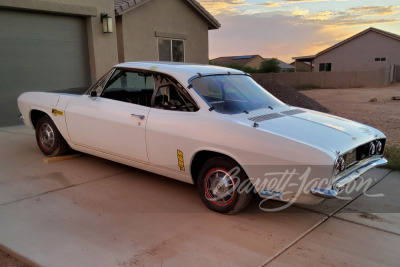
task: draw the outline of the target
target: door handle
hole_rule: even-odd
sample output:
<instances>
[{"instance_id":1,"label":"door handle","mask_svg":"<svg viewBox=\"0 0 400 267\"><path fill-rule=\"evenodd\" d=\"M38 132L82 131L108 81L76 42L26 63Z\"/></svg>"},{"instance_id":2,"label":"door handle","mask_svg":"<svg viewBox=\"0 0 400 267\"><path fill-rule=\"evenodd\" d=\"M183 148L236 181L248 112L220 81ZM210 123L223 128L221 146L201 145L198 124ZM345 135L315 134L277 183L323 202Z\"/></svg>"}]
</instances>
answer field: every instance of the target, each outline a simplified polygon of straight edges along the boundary
<instances>
[{"instance_id":1,"label":"door handle","mask_svg":"<svg viewBox=\"0 0 400 267\"><path fill-rule=\"evenodd\" d=\"M145 119L145 115L131 114L131 116L136 117L142 120Z\"/></svg>"}]
</instances>

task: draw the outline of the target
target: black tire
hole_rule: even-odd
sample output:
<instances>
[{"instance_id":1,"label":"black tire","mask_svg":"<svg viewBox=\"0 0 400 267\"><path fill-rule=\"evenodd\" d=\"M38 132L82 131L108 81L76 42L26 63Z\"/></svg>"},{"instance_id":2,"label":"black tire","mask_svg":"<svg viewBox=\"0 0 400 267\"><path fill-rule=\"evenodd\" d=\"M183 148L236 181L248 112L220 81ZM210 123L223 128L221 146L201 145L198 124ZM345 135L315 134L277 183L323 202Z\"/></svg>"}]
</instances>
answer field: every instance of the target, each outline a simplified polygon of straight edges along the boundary
<instances>
[{"instance_id":1,"label":"black tire","mask_svg":"<svg viewBox=\"0 0 400 267\"><path fill-rule=\"evenodd\" d=\"M44 116L40 117L36 124L36 140L39 147L42 152L46 155L50 157L60 156L66 154L68 151L69 147L67 143L58 130L51 118L47 115L42 115Z\"/></svg>"},{"instance_id":2,"label":"black tire","mask_svg":"<svg viewBox=\"0 0 400 267\"><path fill-rule=\"evenodd\" d=\"M253 186L246 186L246 190L241 186L243 183L248 184L249 180L243 169L233 160L223 157L215 157L210 159L204 164L199 172L197 179L197 186L199 194L202 200L208 208L219 213L230 214L236 213L244 209L251 201L253 194Z\"/></svg>"}]
</instances>

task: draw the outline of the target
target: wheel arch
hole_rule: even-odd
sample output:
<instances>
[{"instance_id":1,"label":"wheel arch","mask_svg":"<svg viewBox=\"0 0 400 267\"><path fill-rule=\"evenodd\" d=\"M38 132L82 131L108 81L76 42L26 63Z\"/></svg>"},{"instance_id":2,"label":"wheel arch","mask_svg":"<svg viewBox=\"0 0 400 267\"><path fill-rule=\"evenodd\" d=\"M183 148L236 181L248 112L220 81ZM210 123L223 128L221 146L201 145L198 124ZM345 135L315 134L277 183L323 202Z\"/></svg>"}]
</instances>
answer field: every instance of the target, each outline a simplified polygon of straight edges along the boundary
<instances>
[{"instance_id":1,"label":"wheel arch","mask_svg":"<svg viewBox=\"0 0 400 267\"><path fill-rule=\"evenodd\" d=\"M36 109L32 109L30 113L30 121L33 127L36 128L36 125L38 121L42 116L46 115L50 117L47 113L41 110Z\"/></svg>"},{"instance_id":2,"label":"wheel arch","mask_svg":"<svg viewBox=\"0 0 400 267\"><path fill-rule=\"evenodd\" d=\"M208 160L215 157L224 157L229 159L235 162L236 163L242 168L246 175L247 175L246 171L244 169L241 165L238 160L235 159L235 158L224 153L210 150L201 150L196 152L192 158L190 167L190 171L192 179L193 184L197 185L196 184L197 180L197 176L202 167L205 163Z\"/></svg>"}]
</instances>

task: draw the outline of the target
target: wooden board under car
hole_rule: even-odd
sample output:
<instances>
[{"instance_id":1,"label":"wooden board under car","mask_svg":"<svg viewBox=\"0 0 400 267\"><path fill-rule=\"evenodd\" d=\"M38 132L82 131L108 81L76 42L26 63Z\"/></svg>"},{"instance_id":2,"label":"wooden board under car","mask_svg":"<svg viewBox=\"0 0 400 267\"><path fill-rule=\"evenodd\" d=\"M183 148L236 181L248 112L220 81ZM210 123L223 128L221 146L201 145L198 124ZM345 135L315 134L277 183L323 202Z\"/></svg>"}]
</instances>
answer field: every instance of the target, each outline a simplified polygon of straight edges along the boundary
<instances>
[{"instance_id":1,"label":"wooden board under car","mask_svg":"<svg viewBox=\"0 0 400 267\"><path fill-rule=\"evenodd\" d=\"M47 157L43 159L43 162L47 163L51 163L65 160L76 158L82 155L78 153L75 154L65 155L64 156L52 157Z\"/></svg>"}]
</instances>

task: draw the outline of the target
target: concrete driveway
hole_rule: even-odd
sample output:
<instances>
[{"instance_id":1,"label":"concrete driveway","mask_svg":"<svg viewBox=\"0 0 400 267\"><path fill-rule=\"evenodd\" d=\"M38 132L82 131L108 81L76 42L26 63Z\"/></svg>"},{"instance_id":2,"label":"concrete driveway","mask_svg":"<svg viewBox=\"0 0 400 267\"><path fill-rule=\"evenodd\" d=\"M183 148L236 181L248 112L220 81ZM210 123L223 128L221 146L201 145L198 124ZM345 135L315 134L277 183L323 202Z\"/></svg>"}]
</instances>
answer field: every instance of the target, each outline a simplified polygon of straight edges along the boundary
<instances>
[{"instance_id":1,"label":"concrete driveway","mask_svg":"<svg viewBox=\"0 0 400 267\"><path fill-rule=\"evenodd\" d=\"M209 211L200 200L194 186L88 155L68 160L50 163L43 163L44 156L37 147L33 131L23 126L0 128L0 246L20 256L25 261L43 266L260 266L264 265L281 266L291 265L314 266L326 265L339 266L398 266L400 259L400 173L382 169L371 170L365 176L372 177L374 181L367 193L384 193L384 197L374 198L368 197L359 192L355 192L351 201L329 200L317 206L292 207L278 213L265 213L258 209L259 199L255 198L246 211L233 216L222 215ZM278 205L271 201L267 205Z\"/></svg>"}]
</instances>

